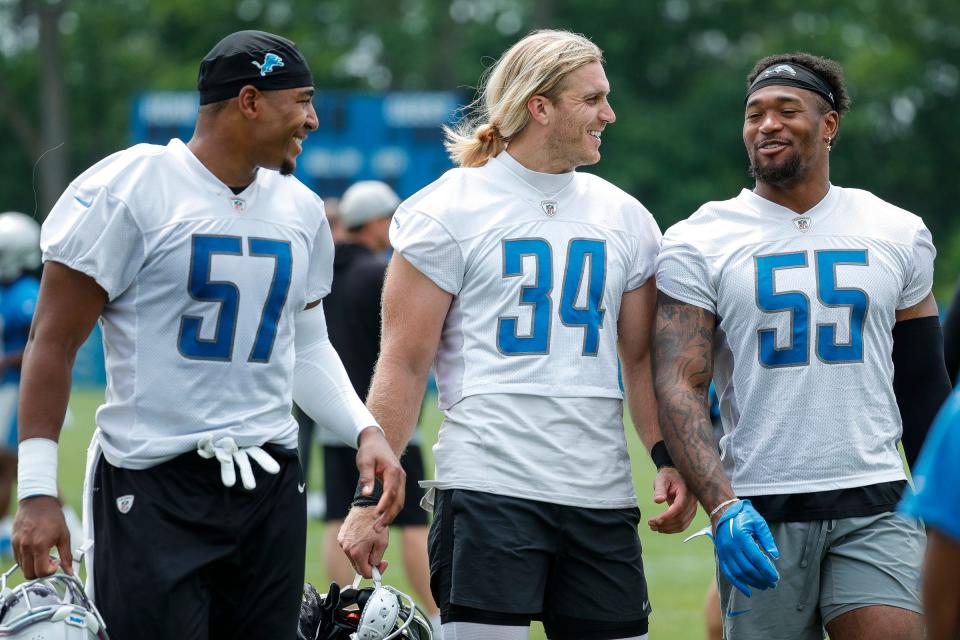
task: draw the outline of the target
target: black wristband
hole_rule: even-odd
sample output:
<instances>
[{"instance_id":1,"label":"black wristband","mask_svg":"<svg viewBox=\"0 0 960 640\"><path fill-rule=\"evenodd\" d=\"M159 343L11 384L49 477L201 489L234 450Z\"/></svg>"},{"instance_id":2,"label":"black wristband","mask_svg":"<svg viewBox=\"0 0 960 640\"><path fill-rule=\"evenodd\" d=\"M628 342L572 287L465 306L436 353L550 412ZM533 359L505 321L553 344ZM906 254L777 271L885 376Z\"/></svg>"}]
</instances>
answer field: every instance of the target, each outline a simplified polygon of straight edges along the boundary
<instances>
[{"instance_id":1,"label":"black wristband","mask_svg":"<svg viewBox=\"0 0 960 640\"><path fill-rule=\"evenodd\" d=\"M383 492L382 484L379 480L375 480L373 492L369 497L362 494L362 484L358 483L351 506L358 507L365 507L376 506L382 496Z\"/></svg>"},{"instance_id":2,"label":"black wristband","mask_svg":"<svg viewBox=\"0 0 960 640\"><path fill-rule=\"evenodd\" d=\"M676 467L671 457L663 440L661 440L654 444L651 450L651 457L657 469L659 470L664 467Z\"/></svg>"}]
</instances>

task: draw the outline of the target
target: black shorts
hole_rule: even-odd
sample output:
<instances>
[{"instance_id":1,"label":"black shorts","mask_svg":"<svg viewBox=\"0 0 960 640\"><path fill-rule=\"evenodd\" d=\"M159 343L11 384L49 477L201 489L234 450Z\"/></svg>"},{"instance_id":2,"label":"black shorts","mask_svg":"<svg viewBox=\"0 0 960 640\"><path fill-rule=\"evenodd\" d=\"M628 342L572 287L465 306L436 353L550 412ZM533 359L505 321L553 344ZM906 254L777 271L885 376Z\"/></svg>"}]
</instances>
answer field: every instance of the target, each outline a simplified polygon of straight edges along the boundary
<instances>
[{"instance_id":1,"label":"black shorts","mask_svg":"<svg viewBox=\"0 0 960 640\"><path fill-rule=\"evenodd\" d=\"M432 593L440 608L442 621L518 626L527 625L532 620L542 620L551 640L605 640L647 634L647 619L650 612L638 533L639 509L593 509L574 507L459 489L437 491L429 543Z\"/></svg>"},{"instance_id":2,"label":"black shorts","mask_svg":"<svg viewBox=\"0 0 960 640\"><path fill-rule=\"evenodd\" d=\"M354 496L359 479L359 473L356 466L356 450L349 447L326 445L323 448L324 470L324 486L326 502L325 522L345 520ZM424 492L418 483L424 479L424 468L420 446L410 444L400 461L406 473L405 502L403 508L394 521L394 526L426 526L428 522L428 514L418 506Z\"/></svg>"},{"instance_id":3,"label":"black shorts","mask_svg":"<svg viewBox=\"0 0 960 640\"><path fill-rule=\"evenodd\" d=\"M305 572L306 510L302 473L296 450L267 445L263 447L280 463L280 473L271 476L252 463L257 486L252 492L242 488L238 474L237 484L228 490L221 484L219 463L191 452L146 470L130 470L114 467L101 457L95 471L92 492L95 535L94 556L94 597L112 638L144 640L207 640L232 639L270 640L295 637Z\"/></svg>"}]
</instances>

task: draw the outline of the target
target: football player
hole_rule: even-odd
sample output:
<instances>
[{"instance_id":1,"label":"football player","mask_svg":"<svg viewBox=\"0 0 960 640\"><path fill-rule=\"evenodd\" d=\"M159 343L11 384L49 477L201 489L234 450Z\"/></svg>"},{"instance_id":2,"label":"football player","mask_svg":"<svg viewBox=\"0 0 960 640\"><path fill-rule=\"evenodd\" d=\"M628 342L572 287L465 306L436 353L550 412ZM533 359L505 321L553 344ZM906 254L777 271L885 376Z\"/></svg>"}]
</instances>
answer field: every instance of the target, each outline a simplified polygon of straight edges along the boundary
<instances>
[{"instance_id":1,"label":"football player","mask_svg":"<svg viewBox=\"0 0 960 640\"><path fill-rule=\"evenodd\" d=\"M950 388L942 357L942 337L931 291L935 250L923 220L865 191L830 184L829 160L850 102L839 64L810 54L786 54L761 59L748 76L743 137L756 186L727 201L709 203L665 233L657 270L658 298L654 353L655 382L663 432L671 454L712 520L726 637L748 640L773 637L822 638L824 625L832 639L919 639L923 633L916 585L925 540L922 530L893 511L907 482L897 445L902 440L908 461L913 462L934 414ZM706 399L711 376L715 379L724 429L719 456L712 437Z\"/></svg>"},{"instance_id":2,"label":"football player","mask_svg":"<svg viewBox=\"0 0 960 640\"><path fill-rule=\"evenodd\" d=\"M658 467L654 499L672 504L648 523L660 532L683 531L695 514L695 502L668 458L659 434L651 378L649 344L656 292L653 276L660 232L651 214L633 197L577 167L598 163L604 130L615 121L600 49L585 37L564 31L539 31L512 46L487 74L479 117L447 132L447 147L457 167L401 204L393 220L390 239L395 250L384 290L382 348L367 403L399 452L414 426L431 362L435 362L440 406L445 416L435 450L436 480L427 483L434 516L430 537L431 585L441 612L443 636L468 640L526 639L531 619L542 619L550 639L645 638L650 610L637 530L640 515L633 489L623 425L623 396L618 381L618 348L631 418ZM381 562L386 539L367 524L377 515L361 503L351 511L340 535L342 546L364 575Z\"/></svg>"},{"instance_id":3,"label":"football player","mask_svg":"<svg viewBox=\"0 0 960 640\"><path fill-rule=\"evenodd\" d=\"M928 546L923 568L923 604L928 640L954 640L960 636L960 507L960 479L957 474L960 463L960 394L955 392L943 407L922 449L912 474L916 492L907 492L900 506L901 511L923 520L927 528Z\"/></svg>"},{"instance_id":4,"label":"football player","mask_svg":"<svg viewBox=\"0 0 960 640\"><path fill-rule=\"evenodd\" d=\"M17 408L23 350L27 340L39 290L39 281L30 272L40 266L40 226L33 218L23 213L10 211L0 214L0 553L9 556L11 548L12 515L9 515L11 495L17 467Z\"/></svg>"},{"instance_id":5,"label":"football player","mask_svg":"<svg viewBox=\"0 0 960 640\"><path fill-rule=\"evenodd\" d=\"M70 573L71 555L56 493L57 440L70 389L70 370L75 352L99 318L104 338L108 383L88 461L85 507L95 540L88 588L113 636L121 638L293 638L304 571L305 537L305 484L296 455L297 427L291 413L292 400L351 445L357 445L361 480L372 491L374 474L384 480L377 527L389 522L402 505L404 475L380 428L356 395L327 335L320 301L329 291L334 253L321 199L291 175L304 140L317 126L312 75L300 51L288 39L258 31L240 31L221 40L201 62L198 81L201 105L194 135L186 144L175 138L167 146L137 145L100 161L72 182L43 224L41 242L45 266L34 324L24 357L20 418L19 508L14 527L14 552L27 578L51 574L59 563ZM59 549L60 561L49 558L51 545Z\"/></svg>"}]
</instances>

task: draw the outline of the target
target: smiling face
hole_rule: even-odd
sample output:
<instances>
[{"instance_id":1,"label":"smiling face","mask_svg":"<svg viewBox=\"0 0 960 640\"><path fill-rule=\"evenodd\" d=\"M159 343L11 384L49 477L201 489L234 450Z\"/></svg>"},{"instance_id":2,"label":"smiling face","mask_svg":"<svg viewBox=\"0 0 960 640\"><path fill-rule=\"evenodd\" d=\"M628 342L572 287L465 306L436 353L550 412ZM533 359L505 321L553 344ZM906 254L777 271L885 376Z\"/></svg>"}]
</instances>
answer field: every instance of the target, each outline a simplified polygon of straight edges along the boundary
<instances>
[{"instance_id":1,"label":"smiling face","mask_svg":"<svg viewBox=\"0 0 960 640\"><path fill-rule=\"evenodd\" d=\"M579 166L592 165L600 160L601 134L606 125L613 123L616 117L608 101L610 89L603 67L598 63L590 63L573 71L564 79L562 91L552 103L552 111L547 138L546 152L554 166L561 171L570 171Z\"/></svg>"},{"instance_id":2,"label":"smiling face","mask_svg":"<svg viewBox=\"0 0 960 640\"><path fill-rule=\"evenodd\" d=\"M302 87L287 90L265 91L260 94L264 97L264 117L258 124L257 136L259 147L259 166L269 169L277 170L284 175L292 174L296 166L296 158L302 151L302 143L310 132L318 129L318 121L312 100L314 92L314 87Z\"/></svg>"},{"instance_id":3,"label":"smiling face","mask_svg":"<svg viewBox=\"0 0 960 640\"><path fill-rule=\"evenodd\" d=\"M787 86L774 85L760 89L751 95L746 105L743 132L743 139L749 157L751 173L758 182L780 187L791 186L805 181L816 172L827 173L829 164L827 140L835 137L839 120L836 111L823 111L818 96L811 91Z\"/></svg>"}]
</instances>

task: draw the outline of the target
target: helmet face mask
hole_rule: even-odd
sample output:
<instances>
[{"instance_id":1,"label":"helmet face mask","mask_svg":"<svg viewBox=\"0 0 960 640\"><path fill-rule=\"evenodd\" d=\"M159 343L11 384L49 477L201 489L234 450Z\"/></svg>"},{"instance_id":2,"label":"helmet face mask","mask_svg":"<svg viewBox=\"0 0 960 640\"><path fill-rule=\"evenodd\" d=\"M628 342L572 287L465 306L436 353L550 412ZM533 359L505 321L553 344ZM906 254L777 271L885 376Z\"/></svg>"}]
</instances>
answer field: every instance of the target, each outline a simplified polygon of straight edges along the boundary
<instances>
[{"instance_id":1,"label":"helmet face mask","mask_svg":"<svg viewBox=\"0 0 960 640\"><path fill-rule=\"evenodd\" d=\"M390 586L380 584L379 573L375 570L373 587L360 588L356 586L341 588L334 583L326 595L322 595L309 583L305 584L298 631L298 640L433 640L432 629L427 617L410 596Z\"/></svg>"}]
</instances>

